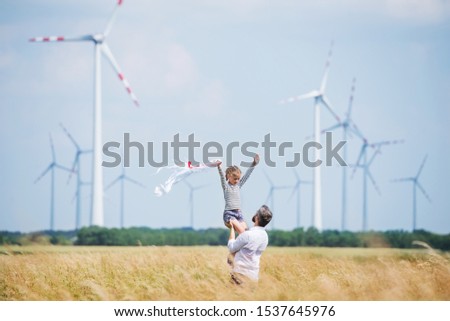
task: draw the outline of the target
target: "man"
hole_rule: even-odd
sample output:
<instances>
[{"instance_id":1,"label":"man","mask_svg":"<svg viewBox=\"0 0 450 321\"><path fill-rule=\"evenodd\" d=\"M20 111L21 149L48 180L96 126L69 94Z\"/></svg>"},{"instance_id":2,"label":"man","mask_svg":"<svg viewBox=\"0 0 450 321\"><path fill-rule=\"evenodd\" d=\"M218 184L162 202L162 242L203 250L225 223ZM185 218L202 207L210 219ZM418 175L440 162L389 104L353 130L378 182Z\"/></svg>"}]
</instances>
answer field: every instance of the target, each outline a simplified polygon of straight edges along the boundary
<instances>
[{"instance_id":1,"label":"man","mask_svg":"<svg viewBox=\"0 0 450 321\"><path fill-rule=\"evenodd\" d=\"M228 243L228 248L231 254L235 254L234 263L231 275L233 281L237 284L243 283L244 279L247 278L254 281L258 281L260 260L262 253L266 248L268 244L268 236L265 227L272 219L272 213L266 205L263 205L255 214L252 219L254 226L237 237L235 239L235 232L232 226L230 230L230 235Z\"/></svg>"}]
</instances>

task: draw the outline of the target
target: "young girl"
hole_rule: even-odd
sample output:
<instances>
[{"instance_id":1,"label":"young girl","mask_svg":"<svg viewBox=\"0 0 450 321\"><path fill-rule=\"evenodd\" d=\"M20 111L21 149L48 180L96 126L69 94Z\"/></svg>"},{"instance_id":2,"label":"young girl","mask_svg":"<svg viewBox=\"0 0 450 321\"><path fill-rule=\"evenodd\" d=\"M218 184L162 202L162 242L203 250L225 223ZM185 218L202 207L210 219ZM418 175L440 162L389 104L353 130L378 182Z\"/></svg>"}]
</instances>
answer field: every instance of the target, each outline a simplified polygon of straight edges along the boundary
<instances>
[{"instance_id":1,"label":"young girl","mask_svg":"<svg viewBox=\"0 0 450 321\"><path fill-rule=\"evenodd\" d=\"M224 175L221 168L221 162L218 163L218 170L220 175L222 188L224 192L225 208L223 215L224 224L229 228L233 227L239 234L243 233L247 228L247 225L244 219L241 211L240 190L247 180L255 167L259 162L260 159L258 153L254 158L252 166L248 168L243 177L241 179L241 170L236 166L231 166L227 168Z\"/></svg>"}]
</instances>

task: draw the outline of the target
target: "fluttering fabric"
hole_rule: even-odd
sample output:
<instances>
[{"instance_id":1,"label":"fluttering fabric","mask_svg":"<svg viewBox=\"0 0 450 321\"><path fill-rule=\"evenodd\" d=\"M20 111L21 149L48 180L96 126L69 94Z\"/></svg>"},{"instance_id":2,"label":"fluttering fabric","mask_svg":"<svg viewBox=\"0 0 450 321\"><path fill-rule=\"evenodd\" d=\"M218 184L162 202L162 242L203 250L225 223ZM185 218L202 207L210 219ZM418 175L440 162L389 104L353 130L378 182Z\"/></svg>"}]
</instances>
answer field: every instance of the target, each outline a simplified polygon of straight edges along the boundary
<instances>
[{"instance_id":1,"label":"fluttering fabric","mask_svg":"<svg viewBox=\"0 0 450 321\"><path fill-rule=\"evenodd\" d=\"M172 190L173 185L185 179L191 175L202 172L217 166L216 162L204 164L200 164L195 167L189 160L186 165L182 167L176 165L163 167L158 169L157 173L164 169L171 170L171 174L165 182L155 187L154 194L159 197L160 197L168 193Z\"/></svg>"}]
</instances>

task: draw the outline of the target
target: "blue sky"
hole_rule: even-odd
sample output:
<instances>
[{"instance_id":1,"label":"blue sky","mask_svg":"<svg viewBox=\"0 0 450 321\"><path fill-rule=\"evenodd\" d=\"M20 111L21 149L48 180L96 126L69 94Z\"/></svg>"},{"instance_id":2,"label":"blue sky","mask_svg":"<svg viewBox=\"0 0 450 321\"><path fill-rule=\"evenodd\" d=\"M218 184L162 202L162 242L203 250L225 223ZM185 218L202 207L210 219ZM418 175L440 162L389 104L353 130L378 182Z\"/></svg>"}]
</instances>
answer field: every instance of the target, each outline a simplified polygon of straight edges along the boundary
<instances>
[{"instance_id":1,"label":"blue sky","mask_svg":"<svg viewBox=\"0 0 450 321\"><path fill-rule=\"evenodd\" d=\"M178 132L184 140L192 132L200 142L217 141L225 146L231 142L262 141L268 132L275 142L291 141L300 148L312 132L313 118L312 101L305 101L281 106L276 103L281 99L307 92L319 86L331 41L334 45L326 94L338 114L343 116L347 107L352 79L357 78L352 117L370 141L405 139L403 144L385 147L374 162L371 171L382 191L379 196L371 184L368 188L369 229L412 229L412 185L392 184L391 179L414 176L424 156L429 155L419 181L433 200L430 204L419 192L417 227L440 233L450 233L449 163L450 85L450 3L441 0L317 1L168 1L125 0L107 42L141 103L136 109L107 61L103 58L103 141L122 141L123 133L130 133L132 139L143 143L171 141ZM36 184L32 183L51 161L49 133L53 136L58 162L70 168L75 150L59 126L61 121L83 148L91 148L93 100L93 45L89 43L29 43L31 37L56 35L73 36L101 32L115 5L115 0L84 1L4 1L0 3L0 167L0 230L36 231L49 228L50 177L46 176ZM150 166L139 168L135 157L126 175L146 185L146 189L130 184L125 187L125 226L180 227L189 225L188 188L180 183L165 197L155 198L153 188L167 177ZM223 202L218 174L212 170L189 178L192 185L211 184L195 193L195 228L222 227ZM243 190L243 210L248 222L254 210L266 201L269 186L263 172L267 172L276 185L292 185L296 182L292 170L284 167L281 159L276 169L259 165ZM336 164L322 169L323 201L323 228L340 229L341 168ZM64 230L73 229L75 223L74 178L67 185L67 173L56 172L55 228ZM360 231L362 222L362 175L358 170L348 182L348 228ZM289 199L291 190L275 193L276 228L289 230L295 227L295 198ZM105 193L105 227L119 227L119 186L115 185ZM301 191L301 226L311 226L311 186L304 186ZM348 141L349 153L348 164L356 161L362 143L354 137ZM89 223L89 186L83 189L83 226ZM105 187L121 173L120 168L104 169ZM90 181L90 155L83 157L83 180ZM312 180L312 170L303 165L296 169L303 179ZM334 123L329 114L323 110L321 120L324 128ZM235 162L245 159L236 151ZM333 138L341 139L339 130Z\"/></svg>"}]
</instances>

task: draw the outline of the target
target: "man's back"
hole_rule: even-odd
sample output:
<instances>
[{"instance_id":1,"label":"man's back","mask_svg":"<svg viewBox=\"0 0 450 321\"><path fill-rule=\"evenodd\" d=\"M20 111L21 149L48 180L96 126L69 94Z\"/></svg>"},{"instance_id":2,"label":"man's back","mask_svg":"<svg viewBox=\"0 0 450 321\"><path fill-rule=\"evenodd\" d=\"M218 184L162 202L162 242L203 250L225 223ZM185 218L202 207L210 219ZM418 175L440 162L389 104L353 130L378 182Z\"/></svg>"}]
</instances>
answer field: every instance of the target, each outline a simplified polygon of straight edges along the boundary
<instances>
[{"instance_id":1,"label":"man's back","mask_svg":"<svg viewBox=\"0 0 450 321\"><path fill-rule=\"evenodd\" d=\"M234 264L233 272L242 274L254 280L258 280L260 260L261 255L268 245L268 235L264 228L260 226L255 226L238 236L235 240L229 240L228 247L231 253L236 253Z\"/></svg>"}]
</instances>

